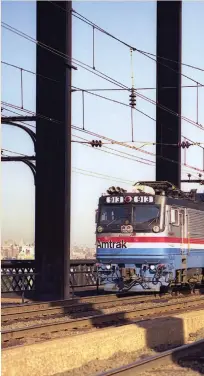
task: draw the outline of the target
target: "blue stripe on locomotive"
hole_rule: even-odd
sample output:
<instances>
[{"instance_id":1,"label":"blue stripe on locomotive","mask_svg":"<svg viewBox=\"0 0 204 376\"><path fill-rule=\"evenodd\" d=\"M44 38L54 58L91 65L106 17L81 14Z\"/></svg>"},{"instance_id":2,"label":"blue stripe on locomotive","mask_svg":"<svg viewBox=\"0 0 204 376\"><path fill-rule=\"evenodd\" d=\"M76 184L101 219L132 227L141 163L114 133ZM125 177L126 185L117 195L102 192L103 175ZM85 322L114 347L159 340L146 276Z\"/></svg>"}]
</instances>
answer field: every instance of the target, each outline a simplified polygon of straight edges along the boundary
<instances>
[{"instance_id":1,"label":"blue stripe on locomotive","mask_svg":"<svg viewBox=\"0 0 204 376\"><path fill-rule=\"evenodd\" d=\"M176 269L181 269L181 259L182 254L183 254L187 255L187 268L200 267L204 267L204 249L193 249L193 248L189 251L187 248L182 250L182 253L180 248L150 248L146 249L142 248L132 248L122 249L105 248L107 249L97 248L97 260L101 263L109 263L116 264L120 263L129 264L135 264L154 263L158 263L171 264Z\"/></svg>"}]
</instances>

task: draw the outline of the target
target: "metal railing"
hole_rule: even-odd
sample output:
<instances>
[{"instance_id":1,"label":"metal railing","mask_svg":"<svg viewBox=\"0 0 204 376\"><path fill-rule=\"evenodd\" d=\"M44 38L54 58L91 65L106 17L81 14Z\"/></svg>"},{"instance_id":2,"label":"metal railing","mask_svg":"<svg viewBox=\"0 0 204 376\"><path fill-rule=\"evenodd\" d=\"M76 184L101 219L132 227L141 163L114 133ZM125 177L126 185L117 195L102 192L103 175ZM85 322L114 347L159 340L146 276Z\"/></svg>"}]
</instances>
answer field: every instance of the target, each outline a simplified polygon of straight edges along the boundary
<instances>
[{"instance_id":1,"label":"metal railing","mask_svg":"<svg viewBox=\"0 0 204 376\"><path fill-rule=\"evenodd\" d=\"M35 270L35 261L29 260L1 260L1 293L18 292L22 292L24 296L24 291L35 291L35 286L36 276L37 274ZM95 264L95 260L70 260L70 286L73 290L77 287L93 287L95 286L98 290L99 284L99 279L97 269Z\"/></svg>"}]
</instances>

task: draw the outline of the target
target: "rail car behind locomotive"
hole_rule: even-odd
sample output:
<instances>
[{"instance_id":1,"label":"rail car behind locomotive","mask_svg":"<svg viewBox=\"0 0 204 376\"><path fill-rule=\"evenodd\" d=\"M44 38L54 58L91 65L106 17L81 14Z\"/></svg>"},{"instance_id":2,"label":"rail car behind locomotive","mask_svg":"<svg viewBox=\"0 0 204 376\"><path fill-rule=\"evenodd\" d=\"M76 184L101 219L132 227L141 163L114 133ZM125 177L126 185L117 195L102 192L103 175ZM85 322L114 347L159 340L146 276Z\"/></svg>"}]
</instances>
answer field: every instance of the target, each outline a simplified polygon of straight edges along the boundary
<instances>
[{"instance_id":1,"label":"rail car behind locomotive","mask_svg":"<svg viewBox=\"0 0 204 376\"><path fill-rule=\"evenodd\" d=\"M99 199L98 209L96 213L96 255L102 282L106 291L119 291L123 292L132 291L136 292L169 290L169 288L187 286L191 288L204 282L204 194L199 193L195 189L185 193L170 183L165 182L137 182L128 192L119 187L112 187L103 195Z\"/></svg>"}]
</instances>

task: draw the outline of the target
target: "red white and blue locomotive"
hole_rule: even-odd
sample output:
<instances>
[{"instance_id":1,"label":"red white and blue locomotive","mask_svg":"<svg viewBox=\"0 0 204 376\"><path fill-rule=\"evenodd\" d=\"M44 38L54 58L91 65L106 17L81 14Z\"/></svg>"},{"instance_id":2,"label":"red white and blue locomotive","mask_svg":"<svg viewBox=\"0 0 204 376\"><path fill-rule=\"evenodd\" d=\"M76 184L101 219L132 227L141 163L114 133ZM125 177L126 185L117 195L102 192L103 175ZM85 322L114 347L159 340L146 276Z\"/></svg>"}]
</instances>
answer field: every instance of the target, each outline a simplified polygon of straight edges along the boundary
<instances>
[{"instance_id":1,"label":"red white and blue locomotive","mask_svg":"<svg viewBox=\"0 0 204 376\"><path fill-rule=\"evenodd\" d=\"M180 190L168 182L138 182L128 192L119 187L110 187L106 194L100 196L98 209L96 215L96 255L102 282L106 291L137 292L152 291L159 292L174 287L187 286L191 288L204 282L204 195L193 190L187 193Z\"/></svg>"}]
</instances>

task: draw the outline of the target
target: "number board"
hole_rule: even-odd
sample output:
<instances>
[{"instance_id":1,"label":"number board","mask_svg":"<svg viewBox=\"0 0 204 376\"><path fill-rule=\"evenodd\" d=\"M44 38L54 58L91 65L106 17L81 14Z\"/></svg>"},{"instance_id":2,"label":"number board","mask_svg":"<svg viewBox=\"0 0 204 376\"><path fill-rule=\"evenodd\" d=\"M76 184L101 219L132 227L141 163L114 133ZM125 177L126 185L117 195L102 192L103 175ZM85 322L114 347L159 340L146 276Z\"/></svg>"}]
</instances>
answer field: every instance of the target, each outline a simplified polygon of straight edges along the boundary
<instances>
[{"instance_id":1,"label":"number board","mask_svg":"<svg viewBox=\"0 0 204 376\"><path fill-rule=\"evenodd\" d=\"M134 196L133 200L135 204L136 203L153 203L154 201L154 197L152 196Z\"/></svg>"},{"instance_id":2,"label":"number board","mask_svg":"<svg viewBox=\"0 0 204 376\"><path fill-rule=\"evenodd\" d=\"M147 196L143 195L139 196L131 196L127 195L129 196L110 196L106 197L106 203L111 204L121 204L126 203L124 204L131 203L143 203L141 204L150 203L154 203L154 196Z\"/></svg>"}]
</instances>

